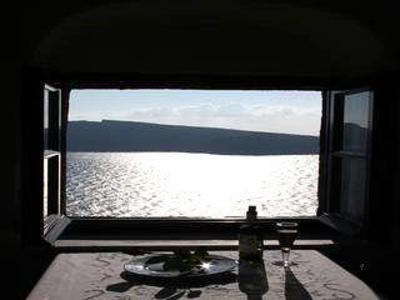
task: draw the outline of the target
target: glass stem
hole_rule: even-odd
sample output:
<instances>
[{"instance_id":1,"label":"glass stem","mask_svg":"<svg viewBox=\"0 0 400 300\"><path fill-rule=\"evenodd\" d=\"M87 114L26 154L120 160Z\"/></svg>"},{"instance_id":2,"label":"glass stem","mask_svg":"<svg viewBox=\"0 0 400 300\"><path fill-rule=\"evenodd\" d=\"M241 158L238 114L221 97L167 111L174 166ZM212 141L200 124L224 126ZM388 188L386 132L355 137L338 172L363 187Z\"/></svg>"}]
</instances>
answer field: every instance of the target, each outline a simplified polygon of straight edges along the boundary
<instances>
[{"instance_id":1,"label":"glass stem","mask_svg":"<svg viewBox=\"0 0 400 300\"><path fill-rule=\"evenodd\" d=\"M289 260L290 252L290 248L282 248L282 252L283 266L286 267L284 268L289 267L290 262Z\"/></svg>"}]
</instances>

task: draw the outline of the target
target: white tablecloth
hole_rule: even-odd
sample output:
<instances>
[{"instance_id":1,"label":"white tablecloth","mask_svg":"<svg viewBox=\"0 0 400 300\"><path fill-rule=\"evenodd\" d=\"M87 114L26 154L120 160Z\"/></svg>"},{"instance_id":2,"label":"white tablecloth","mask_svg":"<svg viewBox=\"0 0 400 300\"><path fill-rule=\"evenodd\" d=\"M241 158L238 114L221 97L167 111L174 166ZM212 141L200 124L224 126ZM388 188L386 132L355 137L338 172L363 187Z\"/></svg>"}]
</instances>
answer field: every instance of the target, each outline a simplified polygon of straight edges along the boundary
<instances>
[{"instance_id":1,"label":"white tablecloth","mask_svg":"<svg viewBox=\"0 0 400 300\"><path fill-rule=\"evenodd\" d=\"M131 299L186 299L190 298L201 299L247 299L246 295L239 290L239 282L238 270L234 271L232 275L221 280L211 282L207 285L189 287L185 286L175 286L153 283L145 283L140 280L132 280L123 276L123 264L129 261L133 256L121 253L72 253L70 254L59 254L28 297L29 300L54 300ZM281 260L281 251L264 251L264 263L267 276L268 291L263 295L263 299L322 299L326 300L337 299L360 299L364 300L379 299L369 287L357 278L317 251L309 250L300 250L292 251L292 261L297 264L286 271L275 263ZM238 259L236 251L215 251L210 253Z\"/></svg>"}]
</instances>

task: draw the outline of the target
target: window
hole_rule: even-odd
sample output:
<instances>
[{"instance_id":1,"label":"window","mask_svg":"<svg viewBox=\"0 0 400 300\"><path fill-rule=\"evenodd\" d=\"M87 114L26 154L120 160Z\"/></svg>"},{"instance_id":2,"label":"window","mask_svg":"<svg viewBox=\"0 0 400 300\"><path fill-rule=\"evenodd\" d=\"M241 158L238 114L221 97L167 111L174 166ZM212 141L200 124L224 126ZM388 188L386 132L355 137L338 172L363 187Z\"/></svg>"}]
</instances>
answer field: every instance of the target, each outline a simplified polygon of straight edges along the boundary
<instances>
[{"instance_id":1,"label":"window","mask_svg":"<svg viewBox=\"0 0 400 300\"><path fill-rule=\"evenodd\" d=\"M44 105L44 120L43 124L44 128L43 135L44 146L43 161L44 188L43 195L44 195L43 210L44 217L53 214L58 214L60 210L60 168L61 158L60 147L61 111L61 99L60 90L54 88L48 85L45 85L44 92L44 97L43 101Z\"/></svg>"},{"instance_id":2,"label":"window","mask_svg":"<svg viewBox=\"0 0 400 300\"><path fill-rule=\"evenodd\" d=\"M62 187L62 180L63 176L62 171L63 149L62 132L62 119L63 115L61 90L45 84L42 95L43 99L43 147L42 151L43 169L43 192L42 210L41 230L44 237L48 242L54 241L57 237L65 228L68 224L69 220L63 216L63 204L61 200L63 192Z\"/></svg>"},{"instance_id":3,"label":"window","mask_svg":"<svg viewBox=\"0 0 400 300\"><path fill-rule=\"evenodd\" d=\"M45 232L45 238L52 243L68 225L68 234L99 234L99 227L105 235L112 235L150 227L158 231L163 228L169 233L177 231L185 233L189 232L233 232L236 225L241 224L246 207L254 201L245 202L237 211L225 211L213 208L209 211L218 211L219 215L205 214L191 213L190 205L181 213L176 215L166 214L149 214L141 205L139 210L122 213L118 210L92 214L89 202L89 214L82 213L84 205L69 197L71 185L63 186L63 177L71 171L66 168L72 160L65 164L65 158L72 153L66 153L65 141L69 141L69 150L77 146L66 134L69 104L69 118L68 135L72 134L75 126L85 125L86 134L79 137L87 145L100 147L93 138L98 128L94 127L87 131L91 125L100 125L109 130L112 123L112 118L103 122L92 120L86 122L74 112L74 93L79 90L61 90L59 85L55 88L45 84L41 94L41 113L44 117L40 121L41 127L37 128L41 135L41 168L37 164L37 152L26 152L26 164L31 167L25 180L35 193L42 195L40 209L35 201L29 202L24 211L28 226L24 229L27 233L27 237L37 236L36 228L41 228L41 233ZM337 230L337 219L343 220L361 229L366 222L368 206L369 188L369 173L373 103L373 92L369 90L353 90L351 91L324 91L322 105L322 122L320 140L311 155L305 150L294 149L285 154L289 156L302 155L311 159L307 165L312 165L315 171L311 181L299 180L302 186L308 186L315 192L308 200L315 204L311 206L312 213L276 213L268 214L268 206L262 207L263 198L257 204L261 217L265 219L266 227L272 218L295 218L304 222L308 219L314 227L318 223L316 217L332 225L332 219ZM266 153L256 147L260 144L260 135L253 132L258 130L247 130L252 132L253 142L246 150L242 143L235 143L235 135L229 135L225 140L232 144L226 148L220 147L211 151L191 149L190 154L224 155L229 156L244 155L246 151L261 151L255 155L254 162ZM101 153L96 159L90 158L88 151L74 148L75 163L88 166L98 159L103 160L106 153ZM166 159L162 162L149 158L147 164L142 164L150 173L164 164L174 166L173 160ZM129 167L129 162L119 157L119 168L113 168L100 179L106 181L115 179L113 171ZM161 128L200 127L196 124L164 123L159 121ZM111 188L100 191L106 195L111 195L109 205L117 203L112 195L120 195L121 190ZM166 147L172 147L171 151L175 151L178 143L170 144L178 139L167 136L166 140L158 139ZM315 145L315 134L306 134L298 132L285 132L291 134L291 138L298 136L311 139L311 144ZM32 111L26 110L28 119L36 120L35 110L37 107L32 103ZM225 162L226 171L231 175L237 170L231 162ZM218 172L212 172L210 183L220 184ZM126 138L123 144L118 144L116 135L109 134L113 146L126 145ZM40 168L43 172L40 180L29 175ZM157 121L153 120L138 119L143 127ZM154 144L148 144L142 151L152 154ZM233 127L225 132L243 134L242 130ZM200 160L194 160L200 168L204 168L208 173L209 169ZM28 139L34 141L39 135L30 137L30 128L26 128ZM184 172L192 168L185 162L181 164ZM188 146L187 140L182 138L180 146ZM77 168L81 176L90 171ZM37 215L30 212L40 210L40 223ZM190 180L190 176L181 176L179 180ZM92 104L88 107L94 111L98 106ZM237 182L233 181L233 188L241 187ZM40 182L41 191L33 189ZM305 124L303 118L296 130ZM295 200L295 204L300 207L303 202ZM289 177L283 176L286 185L289 181ZM218 143L209 143L207 147L218 145ZM213 123L212 128L223 129ZM263 168L263 164L255 163L257 167ZM276 131L281 138L285 133ZM277 171L281 169L282 164L278 163ZM231 115L238 114L232 108ZM105 207L97 206L98 212ZM203 130L198 130L197 134L203 134ZM128 125L120 120L120 125ZM141 142L147 139L142 135ZM260 172L259 179L265 174ZM318 125L321 117L318 113ZM232 148L241 153L232 152ZM305 113L310 116L311 110ZM231 153L219 153L226 151ZM252 188L250 183L248 190Z\"/></svg>"},{"instance_id":4,"label":"window","mask_svg":"<svg viewBox=\"0 0 400 300\"><path fill-rule=\"evenodd\" d=\"M322 99L320 91L255 91L157 90L71 90L67 145L67 197L66 214L71 217L195 218L210 219L243 219L248 205L256 205L260 217L315 217L318 205L317 192L318 188L319 138Z\"/></svg>"},{"instance_id":5,"label":"window","mask_svg":"<svg viewBox=\"0 0 400 300\"><path fill-rule=\"evenodd\" d=\"M326 139L327 145L327 178L326 202L325 213L339 218L345 220L361 228L365 222L369 191L369 165L371 153L370 146L372 137L373 93L369 90L352 90L350 91L334 91L327 93L327 109L328 111L326 120L327 130L327 135Z\"/></svg>"}]
</instances>

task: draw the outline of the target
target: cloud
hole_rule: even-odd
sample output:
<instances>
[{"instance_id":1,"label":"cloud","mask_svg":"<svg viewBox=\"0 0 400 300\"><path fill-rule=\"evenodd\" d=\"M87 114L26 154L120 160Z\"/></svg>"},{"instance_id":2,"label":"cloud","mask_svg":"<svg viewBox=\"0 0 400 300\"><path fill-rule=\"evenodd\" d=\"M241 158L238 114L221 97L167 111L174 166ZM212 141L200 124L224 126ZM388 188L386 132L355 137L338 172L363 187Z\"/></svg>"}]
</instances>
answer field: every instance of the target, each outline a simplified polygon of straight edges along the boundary
<instances>
[{"instance_id":1,"label":"cloud","mask_svg":"<svg viewBox=\"0 0 400 300\"><path fill-rule=\"evenodd\" d=\"M217 127L231 128L245 130L280 132L317 135L319 131L321 113L318 108L292 106L264 105L249 105L234 103L227 103L219 105L210 103L195 105L184 105L173 107L166 106L160 107L150 107L142 109L135 109L113 117L116 119L156 123L194 126Z\"/></svg>"},{"instance_id":2,"label":"cloud","mask_svg":"<svg viewBox=\"0 0 400 300\"><path fill-rule=\"evenodd\" d=\"M253 114L259 116L269 117L296 116L304 116L308 115L313 116L319 116L321 113L318 108L310 108L295 106L280 106L258 105L251 108Z\"/></svg>"},{"instance_id":3,"label":"cloud","mask_svg":"<svg viewBox=\"0 0 400 300\"><path fill-rule=\"evenodd\" d=\"M176 114L184 116L190 115L193 116L211 116L215 115L216 109L217 109L215 105L209 104L202 104L200 105L193 105L189 106L179 107L175 109Z\"/></svg>"},{"instance_id":4,"label":"cloud","mask_svg":"<svg viewBox=\"0 0 400 300\"><path fill-rule=\"evenodd\" d=\"M69 120L89 120L98 121L102 119L137 121L164 124L230 128L248 130L310 134L318 134L321 116L321 92L271 91L203 91L163 90L157 91L153 90L143 91L83 91L71 92L70 113Z\"/></svg>"},{"instance_id":5,"label":"cloud","mask_svg":"<svg viewBox=\"0 0 400 300\"><path fill-rule=\"evenodd\" d=\"M238 117L242 117L243 115L247 115L250 113L249 112L248 108L246 108L241 104L235 103L231 103L233 104L222 105L216 109L216 115L223 116Z\"/></svg>"},{"instance_id":6,"label":"cloud","mask_svg":"<svg viewBox=\"0 0 400 300\"><path fill-rule=\"evenodd\" d=\"M174 109L169 107L151 107L153 108L137 109L133 110L127 113L122 113L124 114L118 116L122 119L132 120L136 118L162 118L166 116L171 116L176 114Z\"/></svg>"}]
</instances>

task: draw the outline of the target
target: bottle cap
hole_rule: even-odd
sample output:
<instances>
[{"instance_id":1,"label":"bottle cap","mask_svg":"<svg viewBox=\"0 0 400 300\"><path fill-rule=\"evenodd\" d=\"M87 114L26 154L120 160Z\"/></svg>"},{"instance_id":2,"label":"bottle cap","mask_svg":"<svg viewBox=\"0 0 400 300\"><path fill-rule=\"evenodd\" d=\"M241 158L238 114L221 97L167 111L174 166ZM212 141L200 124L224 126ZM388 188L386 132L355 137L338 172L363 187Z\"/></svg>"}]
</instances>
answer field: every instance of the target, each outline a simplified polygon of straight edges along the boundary
<instances>
[{"instance_id":1,"label":"bottle cap","mask_svg":"<svg viewBox=\"0 0 400 300\"><path fill-rule=\"evenodd\" d=\"M248 222L253 222L257 219L257 215L256 206L249 206L246 216Z\"/></svg>"}]
</instances>

